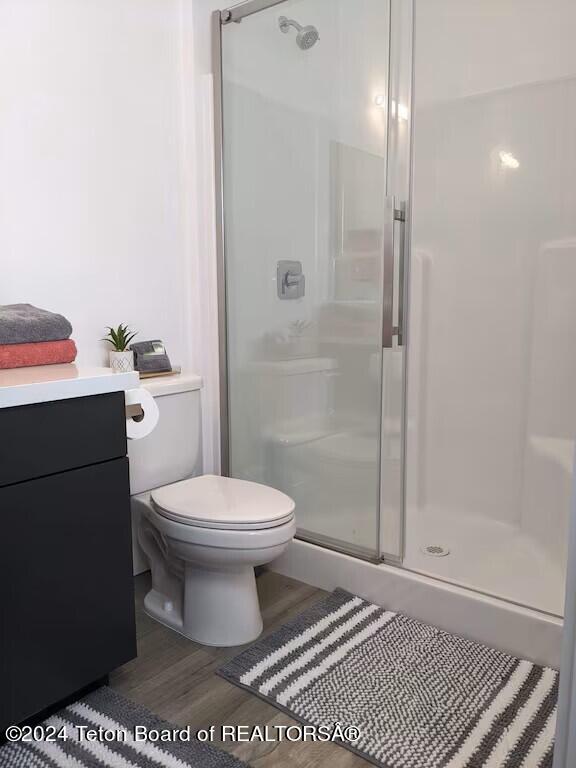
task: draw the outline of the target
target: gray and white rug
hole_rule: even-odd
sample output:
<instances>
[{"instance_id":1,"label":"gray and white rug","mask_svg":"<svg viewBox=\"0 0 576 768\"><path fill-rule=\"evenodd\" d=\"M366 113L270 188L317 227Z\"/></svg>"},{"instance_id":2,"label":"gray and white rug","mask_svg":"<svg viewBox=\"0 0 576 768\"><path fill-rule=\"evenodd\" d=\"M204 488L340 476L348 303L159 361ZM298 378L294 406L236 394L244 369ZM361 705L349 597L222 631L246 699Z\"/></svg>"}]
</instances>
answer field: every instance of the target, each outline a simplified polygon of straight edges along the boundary
<instances>
[{"instance_id":1,"label":"gray and white rug","mask_svg":"<svg viewBox=\"0 0 576 768\"><path fill-rule=\"evenodd\" d=\"M224 678L262 697L302 723L332 729L336 723L358 728L359 738L342 744L379 766L390 768L547 768L551 767L559 673L454 635L400 614L393 613L339 589L274 633L248 648L219 671Z\"/></svg>"},{"instance_id":2,"label":"gray and white rug","mask_svg":"<svg viewBox=\"0 0 576 768\"><path fill-rule=\"evenodd\" d=\"M225 752L214 747L197 741L193 729L190 741L175 740L168 742L157 740L154 731L183 733L181 729L162 720L146 709L131 702L109 688L103 687L65 708L43 722L29 742L17 741L0 747L0 768L246 768L245 764ZM135 726L143 727L150 736L149 740L134 739ZM103 729L94 742L87 737L89 729ZM117 738L108 741L105 733Z\"/></svg>"}]
</instances>

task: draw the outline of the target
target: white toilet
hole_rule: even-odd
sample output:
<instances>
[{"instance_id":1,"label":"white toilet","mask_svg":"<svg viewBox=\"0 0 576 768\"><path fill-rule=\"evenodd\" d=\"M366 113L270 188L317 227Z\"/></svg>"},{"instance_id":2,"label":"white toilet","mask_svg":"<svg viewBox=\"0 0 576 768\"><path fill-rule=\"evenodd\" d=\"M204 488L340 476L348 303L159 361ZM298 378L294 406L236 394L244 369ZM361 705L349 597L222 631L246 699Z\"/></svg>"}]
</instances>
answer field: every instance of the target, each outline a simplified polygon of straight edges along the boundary
<instances>
[{"instance_id":1,"label":"white toilet","mask_svg":"<svg viewBox=\"0 0 576 768\"><path fill-rule=\"evenodd\" d=\"M140 546L152 570L152 587L144 602L146 612L165 625L202 644L218 646L236 646L255 640L263 629L253 567L271 562L283 552L295 534L294 503L288 496L269 487L246 481L209 475L197 476L201 465L200 414L200 378L182 375L171 379L157 379L143 384L155 398L160 412L159 423L153 433L143 440L131 442L129 448L134 525L138 541L135 545L135 561L141 557Z\"/></svg>"}]
</instances>

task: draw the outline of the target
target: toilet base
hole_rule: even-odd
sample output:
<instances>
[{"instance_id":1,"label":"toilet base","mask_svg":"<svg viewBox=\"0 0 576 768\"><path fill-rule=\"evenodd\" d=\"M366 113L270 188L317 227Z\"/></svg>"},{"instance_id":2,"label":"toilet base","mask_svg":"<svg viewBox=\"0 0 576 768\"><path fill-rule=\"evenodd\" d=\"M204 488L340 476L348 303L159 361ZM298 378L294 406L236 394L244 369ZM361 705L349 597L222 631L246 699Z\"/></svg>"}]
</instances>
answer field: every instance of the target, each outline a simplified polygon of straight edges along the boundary
<instances>
[{"instance_id":1,"label":"toilet base","mask_svg":"<svg viewBox=\"0 0 576 768\"><path fill-rule=\"evenodd\" d=\"M185 568L184 610L154 589L147 594L144 601L144 609L147 615L191 640L207 646L222 647L240 646L256 640L262 632L263 626L259 604L253 567L243 567L235 569L219 570L195 567L191 562Z\"/></svg>"},{"instance_id":2,"label":"toilet base","mask_svg":"<svg viewBox=\"0 0 576 768\"><path fill-rule=\"evenodd\" d=\"M152 588L146 595L144 599L144 612L151 618L161 623L168 628L183 634L182 617L181 606L174 606L168 598L160 593L156 590Z\"/></svg>"},{"instance_id":3,"label":"toilet base","mask_svg":"<svg viewBox=\"0 0 576 768\"><path fill-rule=\"evenodd\" d=\"M261 634L263 626L256 586L254 567L244 566L222 570L196 566L192 563L186 563L185 576L183 632L188 637L202 644L221 647L239 646L254 641Z\"/></svg>"}]
</instances>

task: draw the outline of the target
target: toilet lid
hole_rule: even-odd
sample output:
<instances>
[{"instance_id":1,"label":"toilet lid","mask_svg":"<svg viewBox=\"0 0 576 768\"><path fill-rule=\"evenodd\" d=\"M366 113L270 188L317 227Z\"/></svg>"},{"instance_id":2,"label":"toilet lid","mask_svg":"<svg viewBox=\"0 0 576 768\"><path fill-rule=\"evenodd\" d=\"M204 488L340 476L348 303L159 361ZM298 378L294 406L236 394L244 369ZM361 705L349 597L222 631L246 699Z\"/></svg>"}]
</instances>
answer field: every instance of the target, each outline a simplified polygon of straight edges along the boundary
<instances>
[{"instance_id":1,"label":"toilet lid","mask_svg":"<svg viewBox=\"0 0 576 768\"><path fill-rule=\"evenodd\" d=\"M291 498L279 491L264 485L242 480L210 475L206 475L178 482L152 491L151 496L157 510L161 515L180 523L210 528L235 529L259 529L275 527L290 521L293 516L295 504Z\"/></svg>"}]
</instances>

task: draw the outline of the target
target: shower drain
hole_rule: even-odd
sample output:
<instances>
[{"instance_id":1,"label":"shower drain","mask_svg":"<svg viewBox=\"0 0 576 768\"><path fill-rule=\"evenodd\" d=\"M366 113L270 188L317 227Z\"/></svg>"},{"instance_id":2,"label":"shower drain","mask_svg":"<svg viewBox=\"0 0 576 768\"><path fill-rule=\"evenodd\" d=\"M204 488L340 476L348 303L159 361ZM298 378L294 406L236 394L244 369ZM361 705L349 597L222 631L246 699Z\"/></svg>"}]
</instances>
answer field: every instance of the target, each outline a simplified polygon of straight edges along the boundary
<instances>
[{"instance_id":1,"label":"shower drain","mask_svg":"<svg viewBox=\"0 0 576 768\"><path fill-rule=\"evenodd\" d=\"M447 548L440 545L427 545L420 548L424 555L435 557L444 557L450 554L450 550Z\"/></svg>"}]
</instances>

